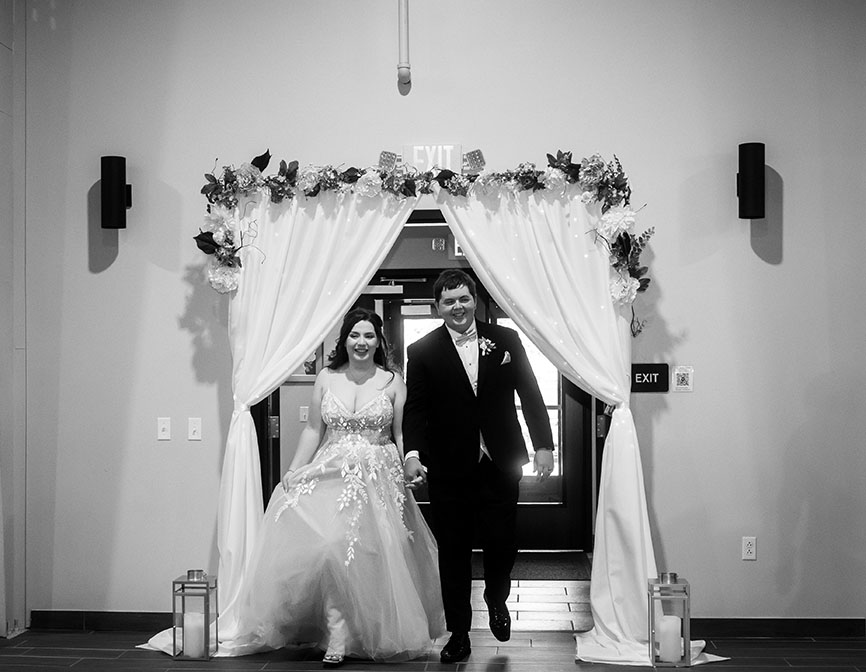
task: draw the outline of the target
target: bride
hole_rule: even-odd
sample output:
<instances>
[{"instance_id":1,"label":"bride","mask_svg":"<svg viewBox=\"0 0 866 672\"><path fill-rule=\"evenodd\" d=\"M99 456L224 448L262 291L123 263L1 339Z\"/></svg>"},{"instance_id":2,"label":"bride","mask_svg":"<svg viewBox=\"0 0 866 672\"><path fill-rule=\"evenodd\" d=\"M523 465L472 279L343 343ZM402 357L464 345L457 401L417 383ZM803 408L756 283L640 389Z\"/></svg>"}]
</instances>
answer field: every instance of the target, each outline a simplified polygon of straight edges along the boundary
<instances>
[{"instance_id":1,"label":"bride","mask_svg":"<svg viewBox=\"0 0 866 672\"><path fill-rule=\"evenodd\" d=\"M312 641L325 651L324 664L337 666L348 656L387 661L409 660L429 651L435 638L445 634L435 541L403 479L401 422L406 392L404 381L389 366L380 316L366 309L354 309L345 316L332 360L315 380L309 416L290 467L272 494L241 591L238 635L220 645L221 655L240 655Z\"/></svg>"}]
</instances>

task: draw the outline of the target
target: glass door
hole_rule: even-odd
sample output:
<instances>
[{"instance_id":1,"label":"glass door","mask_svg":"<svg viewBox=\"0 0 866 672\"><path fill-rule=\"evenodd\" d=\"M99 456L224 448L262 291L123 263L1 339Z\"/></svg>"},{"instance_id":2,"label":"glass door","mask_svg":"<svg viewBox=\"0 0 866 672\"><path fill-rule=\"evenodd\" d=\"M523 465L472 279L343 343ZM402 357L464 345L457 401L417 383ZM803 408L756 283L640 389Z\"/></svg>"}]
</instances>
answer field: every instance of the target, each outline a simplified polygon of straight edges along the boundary
<instances>
[{"instance_id":1,"label":"glass door","mask_svg":"<svg viewBox=\"0 0 866 672\"><path fill-rule=\"evenodd\" d=\"M557 370L526 337L520 334L547 406L555 443L555 467L552 477L539 483L532 469L533 448L522 415L519 415L530 456L520 487L518 522L518 541L520 549L589 550L592 545L592 435L593 423L592 398L560 376ZM433 307L433 284L439 270L384 271L376 276L365 301L383 317L386 335L392 348L395 364L404 372L408 346L442 324ZM496 322L521 332L490 297L479 282L477 320ZM414 494L426 516L427 493L423 487Z\"/></svg>"}]
</instances>

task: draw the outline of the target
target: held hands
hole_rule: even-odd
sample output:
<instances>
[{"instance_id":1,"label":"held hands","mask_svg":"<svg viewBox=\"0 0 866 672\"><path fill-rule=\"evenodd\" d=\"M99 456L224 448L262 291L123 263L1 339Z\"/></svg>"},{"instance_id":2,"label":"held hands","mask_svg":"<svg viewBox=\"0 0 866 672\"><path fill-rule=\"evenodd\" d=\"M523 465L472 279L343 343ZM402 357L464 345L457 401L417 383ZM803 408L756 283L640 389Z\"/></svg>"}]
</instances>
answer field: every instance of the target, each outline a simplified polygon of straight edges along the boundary
<instances>
[{"instance_id":1,"label":"held hands","mask_svg":"<svg viewBox=\"0 0 866 672\"><path fill-rule=\"evenodd\" d=\"M413 491L426 482L426 469L417 457L411 456L404 461L404 475L405 487Z\"/></svg>"},{"instance_id":2,"label":"held hands","mask_svg":"<svg viewBox=\"0 0 866 672\"><path fill-rule=\"evenodd\" d=\"M549 449L540 449L535 452L533 468L534 471L537 475L537 481L545 481L552 473L554 464L553 457L553 451Z\"/></svg>"}]
</instances>

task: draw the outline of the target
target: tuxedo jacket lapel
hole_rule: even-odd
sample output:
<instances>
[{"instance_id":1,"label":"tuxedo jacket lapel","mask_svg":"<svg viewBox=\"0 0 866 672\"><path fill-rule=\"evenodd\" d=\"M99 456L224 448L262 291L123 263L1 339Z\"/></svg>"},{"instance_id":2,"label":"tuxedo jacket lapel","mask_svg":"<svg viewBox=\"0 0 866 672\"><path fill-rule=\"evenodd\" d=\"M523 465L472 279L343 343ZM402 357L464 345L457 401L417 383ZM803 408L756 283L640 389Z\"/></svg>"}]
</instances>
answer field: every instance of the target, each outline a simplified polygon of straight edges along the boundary
<instances>
[{"instance_id":1,"label":"tuxedo jacket lapel","mask_svg":"<svg viewBox=\"0 0 866 672\"><path fill-rule=\"evenodd\" d=\"M489 338L487 327L486 323L476 321L479 341L478 342L479 351L478 356L478 376L477 387L479 395L486 378L491 364L493 360L493 353L484 354L480 349L480 339L485 337Z\"/></svg>"}]
</instances>

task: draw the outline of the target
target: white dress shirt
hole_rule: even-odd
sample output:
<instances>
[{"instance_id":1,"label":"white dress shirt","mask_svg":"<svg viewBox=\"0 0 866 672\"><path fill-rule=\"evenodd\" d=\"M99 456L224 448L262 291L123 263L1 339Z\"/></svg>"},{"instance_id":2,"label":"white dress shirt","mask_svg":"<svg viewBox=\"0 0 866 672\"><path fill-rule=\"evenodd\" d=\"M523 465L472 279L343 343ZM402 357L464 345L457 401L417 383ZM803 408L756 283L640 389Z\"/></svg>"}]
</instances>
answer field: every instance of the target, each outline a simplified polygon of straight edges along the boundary
<instances>
[{"instance_id":1,"label":"white dress shirt","mask_svg":"<svg viewBox=\"0 0 866 672\"><path fill-rule=\"evenodd\" d=\"M477 395L478 379L479 346L477 336L460 344L457 342L463 335L445 325L459 356L474 393ZM492 459L483 441L483 437L479 433L479 462L485 455L490 459ZM418 450L414 450L407 452L404 458L419 457ZM465 333L475 331L477 335L477 328L474 320Z\"/></svg>"}]
</instances>

